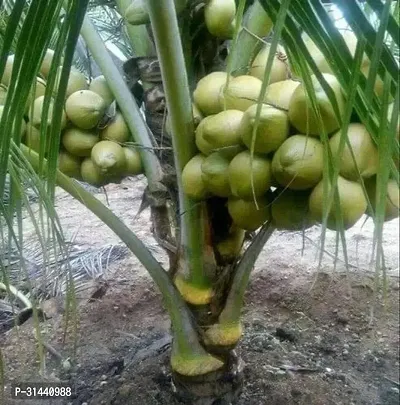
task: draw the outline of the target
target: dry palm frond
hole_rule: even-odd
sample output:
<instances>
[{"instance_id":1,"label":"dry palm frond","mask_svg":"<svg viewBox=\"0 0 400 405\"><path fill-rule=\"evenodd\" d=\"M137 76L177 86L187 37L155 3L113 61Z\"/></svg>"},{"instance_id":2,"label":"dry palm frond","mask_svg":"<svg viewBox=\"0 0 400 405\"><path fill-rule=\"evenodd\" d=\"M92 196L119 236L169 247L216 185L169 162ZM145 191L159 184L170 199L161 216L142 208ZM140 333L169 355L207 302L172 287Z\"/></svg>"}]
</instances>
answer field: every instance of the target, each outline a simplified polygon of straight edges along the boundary
<instances>
[{"instance_id":1,"label":"dry palm frond","mask_svg":"<svg viewBox=\"0 0 400 405\"><path fill-rule=\"evenodd\" d=\"M37 243L27 241L24 246L24 254L22 258L17 249L4 253L0 252L0 257L8 275L11 284L37 298L46 298L66 295L68 280L72 279L77 293L84 290L89 286L89 281L105 279L109 264L121 259L127 255L128 249L120 245L107 245L96 249L70 242L66 242L67 254L63 254L56 248L55 244L49 244L44 256L41 246ZM26 271L21 270L23 262Z\"/></svg>"}]
</instances>

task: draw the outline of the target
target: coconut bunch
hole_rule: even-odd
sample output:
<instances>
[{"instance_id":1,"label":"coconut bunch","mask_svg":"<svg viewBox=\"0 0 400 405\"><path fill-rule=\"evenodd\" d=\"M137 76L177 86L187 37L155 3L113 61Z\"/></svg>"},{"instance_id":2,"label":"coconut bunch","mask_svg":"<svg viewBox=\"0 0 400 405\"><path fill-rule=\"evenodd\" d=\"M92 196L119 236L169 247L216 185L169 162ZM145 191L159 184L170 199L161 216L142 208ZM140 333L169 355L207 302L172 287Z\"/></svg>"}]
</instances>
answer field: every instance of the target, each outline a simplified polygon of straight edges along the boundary
<instances>
[{"instance_id":1,"label":"coconut bunch","mask_svg":"<svg viewBox=\"0 0 400 405\"><path fill-rule=\"evenodd\" d=\"M343 134L337 116L327 95L317 79L312 75L312 83L320 116L315 114L304 84L299 80L293 80L282 49L276 54L269 78L269 83L258 114L258 101L270 49L267 45L256 56L247 74L233 77L222 71L211 73L199 80L193 94L193 102L201 117L195 133L195 139L198 152L186 165L182 174L183 191L193 199L202 200L214 197L226 198L226 205L236 230L254 231L270 218L278 229L301 230L323 221L324 208L327 204L324 198L335 188L334 203L328 214L327 225L329 229L350 228L366 213L371 215L371 209L367 210L367 200L371 201L370 207L374 207L376 183L375 176L378 169L378 150L366 127L358 122L352 122L347 129L348 142L342 148ZM398 185L391 179L388 187L386 220L399 216ZM333 93L340 114L344 112L345 100L341 87L335 76L328 72L323 74ZM323 175L328 148L339 165L340 171L337 183L333 185Z\"/></svg>"},{"instance_id":2,"label":"coconut bunch","mask_svg":"<svg viewBox=\"0 0 400 405\"><path fill-rule=\"evenodd\" d=\"M95 186L102 186L112 182L118 182L126 176L134 176L143 172L141 160L137 150L127 145L131 138L129 129L121 113L116 109L109 108L114 101L114 97L103 76L93 78L89 84L85 75L72 67L68 81L65 102L61 126L62 132L60 136L61 141L58 159L59 170L70 177L83 181ZM43 122L42 114L45 100L46 80L48 76L54 52L49 49L46 53L40 69L40 73L30 95L26 108L26 115L22 125L21 139L23 143L33 150L39 153L40 145L41 129L52 125L52 114L54 99L50 100L47 122ZM0 118L2 113L2 107L7 95L7 87L10 81L14 55L8 57L0 88ZM61 77L62 65L57 70L56 83ZM110 110L115 110L113 117L109 119Z\"/></svg>"}]
</instances>

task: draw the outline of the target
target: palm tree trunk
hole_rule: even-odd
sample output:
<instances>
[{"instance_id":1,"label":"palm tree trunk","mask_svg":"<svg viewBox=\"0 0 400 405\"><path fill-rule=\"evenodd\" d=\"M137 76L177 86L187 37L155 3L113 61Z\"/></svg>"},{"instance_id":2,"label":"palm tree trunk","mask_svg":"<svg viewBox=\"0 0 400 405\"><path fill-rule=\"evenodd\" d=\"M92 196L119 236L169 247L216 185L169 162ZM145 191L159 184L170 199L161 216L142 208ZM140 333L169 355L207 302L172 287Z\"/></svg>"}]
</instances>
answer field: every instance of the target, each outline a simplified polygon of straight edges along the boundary
<instances>
[{"instance_id":1,"label":"palm tree trunk","mask_svg":"<svg viewBox=\"0 0 400 405\"><path fill-rule=\"evenodd\" d=\"M211 373L197 377L188 377L173 373L173 384L179 399L185 403L193 405L232 405L236 403L242 391L244 378L243 373L243 363L241 359L233 349L225 355L225 366L216 372Z\"/></svg>"}]
</instances>

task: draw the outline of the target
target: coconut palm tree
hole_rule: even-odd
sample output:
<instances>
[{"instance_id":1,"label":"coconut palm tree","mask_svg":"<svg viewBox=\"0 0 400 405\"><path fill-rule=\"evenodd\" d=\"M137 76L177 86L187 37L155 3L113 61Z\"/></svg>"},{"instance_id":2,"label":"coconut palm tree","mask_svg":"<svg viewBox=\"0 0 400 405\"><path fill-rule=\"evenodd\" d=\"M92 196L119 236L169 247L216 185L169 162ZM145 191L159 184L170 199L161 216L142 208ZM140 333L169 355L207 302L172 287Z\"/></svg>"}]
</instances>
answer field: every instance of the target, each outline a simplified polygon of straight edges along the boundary
<instances>
[{"instance_id":1,"label":"coconut palm tree","mask_svg":"<svg viewBox=\"0 0 400 405\"><path fill-rule=\"evenodd\" d=\"M336 1L351 36L341 35L330 5L320 1L284 0L122 0L97 2L103 13L88 12L89 0L41 1L2 1L0 70L3 86L0 128L0 206L3 245L23 250L22 208L29 212L44 250L48 239L56 240L64 253L63 234L54 206L54 187L62 187L108 225L138 258L156 283L171 321L171 367L178 394L189 404L235 403L243 383L241 363L234 350L242 335L241 313L248 280L257 257L276 228L301 229L319 221L323 236L327 228L334 228L345 251L347 230L367 211L375 223L375 260L377 275L382 272L384 259L381 242L384 220L398 215L398 124L399 108L398 75L398 1ZM134 232L81 184L58 169L61 138L65 124L65 102L73 61L93 77L85 62L85 47L106 81L133 139L128 143L139 152L148 185L141 205L150 207L154 235L169 255L169 269L164 269ZM128 59L121 69L106 46L104 31L109 27L121 27L117 34L126 41L119 49ZM312 173L303 178L300 165L294 173L282 168L294 149L303 161L312 146ZM278 63L284 64L284 79L290 79L292 92L270 90ZM36 122L31 106L40 75L46 79L43 105ZM38 195L42 216L36 219L27 204L26 190L21 184L28 184ZM34 123L41 135L36 151L26 145L25 127ZM3 263L0 287L12 295L22 295L9 281ZM262 129L273 124L284 127L283 134L271 133L264 140ZM3 201L7 175L10 182L6 206ZM73 302L73 285L69 299ZM232 142L221 139L236 137Z\"/></svg>"}]
</instances>

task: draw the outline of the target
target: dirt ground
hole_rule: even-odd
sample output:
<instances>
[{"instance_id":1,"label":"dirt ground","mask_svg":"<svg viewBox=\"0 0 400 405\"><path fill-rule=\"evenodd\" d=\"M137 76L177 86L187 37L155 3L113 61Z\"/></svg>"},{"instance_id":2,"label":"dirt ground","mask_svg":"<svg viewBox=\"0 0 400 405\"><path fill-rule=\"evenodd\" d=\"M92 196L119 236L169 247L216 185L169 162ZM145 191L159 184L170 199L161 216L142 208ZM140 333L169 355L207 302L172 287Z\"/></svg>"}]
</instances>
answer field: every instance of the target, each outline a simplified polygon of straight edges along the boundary
<instances>
[{"instance_id":1,"label":"dirt ground","mask_svg":"<svg viewBox=\"0 0 400 405\"><path fill-rule=\"evenodd\" d=\"M350 266L347 271L343 260L335 260L335 233L328 232L322 264L318 267L320 229L315 227L303 234L278 232L270 239L256 265L247 294L244 316L245 332L238 351L244 360L246 383L239 405L398 405L399 399L399 220L386 223L383 241L388 278L386 294L381 291L374 293L374 270L370 265L373 229L371 221L361 222L347 233L347 250ZM67 360L73 351L73 326L64 342L62 309L52 301L46 302L44 308L49 318L40 324L43 338L47 344L45 373L40 375L38 369L39 360L31 321L0 335L0 344L4 359L6 393L5 404L58 405L179 405L173 395L168 368L168 357L170 348L169 321L162 307L160 296L143 268L131 254L111 264L104 275L109 282L105 295L88 303L89 295L99 287L95 283L85 296L80 296L78 335L76 350L77 369L69 369ZM107 193L110 206L145 242L160 261L165 263L166 257L151 236L147 210L136 217L145 183L140 179L128 179L121 185L108 185ZM57 209L67 236L90 248L119 242L116 236L78 203L61 191L57 195ZM74 396L68 400L37 401L33 400L18 401L10 399L10 384L31 381L61 381L70 381L75 387ZM25 232L28 237L33 231L27 222Z\"/></svg>"}]
</instances>

